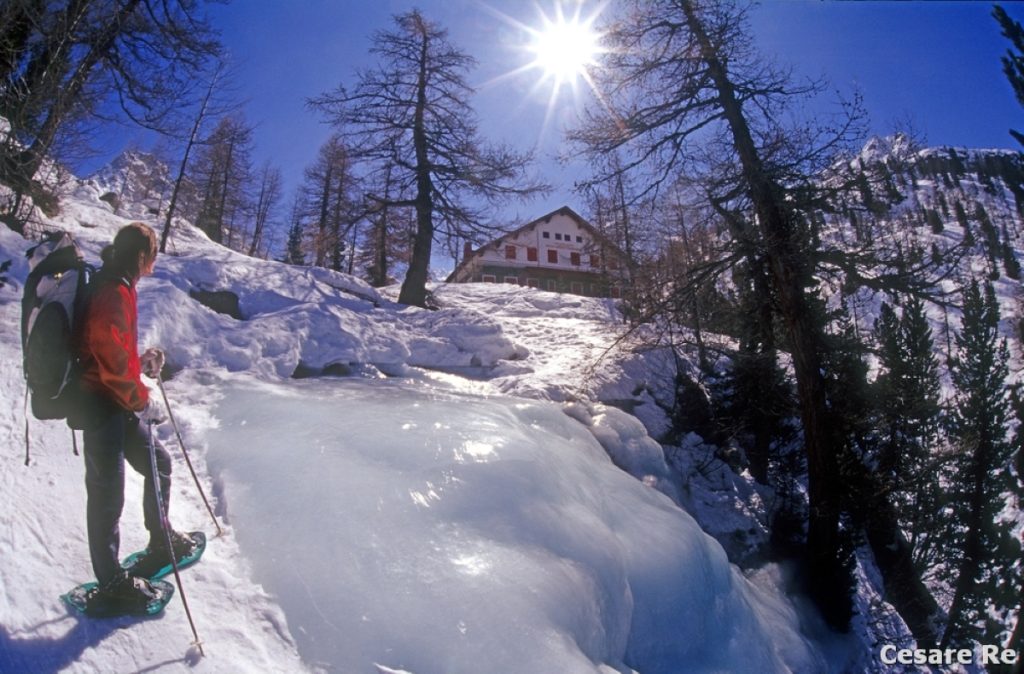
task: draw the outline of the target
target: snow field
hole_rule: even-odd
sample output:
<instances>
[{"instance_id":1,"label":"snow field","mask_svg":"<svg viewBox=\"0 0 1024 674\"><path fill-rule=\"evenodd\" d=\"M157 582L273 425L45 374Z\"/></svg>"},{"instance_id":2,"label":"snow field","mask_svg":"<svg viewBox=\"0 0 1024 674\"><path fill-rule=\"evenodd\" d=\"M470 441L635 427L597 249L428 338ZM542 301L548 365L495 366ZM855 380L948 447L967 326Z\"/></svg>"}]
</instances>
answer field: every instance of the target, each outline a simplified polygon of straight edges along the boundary
<instances>
[{"instance_id":1,"label":"snow field","mask_svg":"<svg viewBox=\"0 0 1024 674\"><path fill-rule=\"evenodd\" d=\"M823 664L800 636L795 614L775 600L773 614L758 612L746 581L717 545L672 501L616 468L589 432L551 403L469 396L432 385L348 380L280 385L228 378L215 412L222 424L210 433L210 464L229 494L230 521L256 573L280 599L304 659L346 671L365 671L366 662L410 672L628 671L676 673L682 662L690 672L817 671ZM787 632L790 649L779 653L774 642L778 631Z\"/></svg>"},{"instance_id":2,"label":"snow field","mask_svg":"<svg viewBox=\"0 0 1024 674\"><path fill-rule=\"evenodd\" d=\"M164 347L173 376L166 386L203 484L228 522L226 537L212 540L202 563L182 574L208 657L197 660L179 601L151 621L84 621L67 615L56 596L91 575L85 538L81 458L67 453L70 436L61 424L33 422L36 464L21 467L20 284L27 272L20 257L29 244L7 230L0 231L0 258L15 259L9 286L0 290L0 395L9 402L0 427L8 440L0 474L0 550L0 671L127 671L190 668L200 672L238 671L583 672L676 672L683 661L689 671L820 671L826 666L800 631L798 615L770 581L756 591L682 509L660 449L629 414L586 400L594 389L653 411L659 374L643 367L644 356L619 349L592 368L593 359L613 346L618 330L611 303L500 287L441 287L439 312L402 308L350 276L253 260L212 245L189 226L179 226L172 242L177 255L160 257L155 275L140 282L140 345ZM53 224L73 231L91 260L124 222L84 187ZM171 518L177 528L213 530L166 424L159 433L176 459ZM140 479L130 470L121 542L125 553L144 544ZM244 321L217 314L189 297L194 289L235 292ZM298 383L292 373L336 367L354 377ZM564 408L548 402L494 397L499 392L569 403Z\"/></svg>"}]
</instances>

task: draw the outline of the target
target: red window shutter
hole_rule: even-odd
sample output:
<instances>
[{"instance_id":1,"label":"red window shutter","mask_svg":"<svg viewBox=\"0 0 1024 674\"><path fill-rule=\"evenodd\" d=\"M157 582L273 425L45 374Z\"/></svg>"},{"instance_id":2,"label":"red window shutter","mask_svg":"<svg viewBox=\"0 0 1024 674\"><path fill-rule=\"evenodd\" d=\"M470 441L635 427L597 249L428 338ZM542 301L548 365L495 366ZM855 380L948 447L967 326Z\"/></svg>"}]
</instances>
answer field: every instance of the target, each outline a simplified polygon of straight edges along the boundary
<instances>
[{"instance_id":1,"label":"red window shutter","mask_svg":"<svg viewBox=\"0 0 1024 674\"><path fill-rule=\"evenodd\" d=\"M510 259L513 260L517 258L517 250L516 246L512 245L506 245L505 250L505 255L506 259Z\"/></svg>"},{"instance_id":2,"label":"red window shutter","mask_svg":"<svg viewBox=\"0 0 1024 674\"><path fill-rule=\"evenodd\" d=\"M553 249L548 249L547 254L548 262L554 264L558 264L558 251Z\"/></svg>"},{"instance_id":3,"label":"red window shutter","mask_svg":"<svg viewBox=\"0 0 1024 674\"><path fill-rule=\"evenodd\" d=\"M581 266L581 258L580 253L576 252L572 252L570 255L570 261L573 266Z\"/></svg>"},{"instance_id":4,"label":"red window shutter","mask_svg":"<svg viewBox=\"0 0 1024 674\"><path fill-rule=\"evenodd\" d=\"M537 248L529 247L527 249L527 261L534 262L538 261L538 252Z\"/></svg>"}]
</instances>

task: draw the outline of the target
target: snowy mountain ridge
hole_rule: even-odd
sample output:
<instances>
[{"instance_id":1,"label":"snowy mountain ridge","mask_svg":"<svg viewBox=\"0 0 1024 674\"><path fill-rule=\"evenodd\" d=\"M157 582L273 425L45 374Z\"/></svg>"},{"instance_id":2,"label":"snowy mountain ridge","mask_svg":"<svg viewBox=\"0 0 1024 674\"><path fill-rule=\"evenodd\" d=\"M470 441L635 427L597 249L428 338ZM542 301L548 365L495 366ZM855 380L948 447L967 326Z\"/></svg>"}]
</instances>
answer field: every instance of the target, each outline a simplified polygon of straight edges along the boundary
<instances>
[{"instance_id":1,"label":"snowy mountain ridge","mask_svg":"<svg viewBox=\"0 0 1024 674\"><path fill-rule=\"evenodd\" d=\"M174 188L175 178L169 166L153 153L135 149L127 149L82 181L74 181L72 192L81 194L83 198L91 200L97 196L103 201L109 204L114 211L125 217L153 220L170 201ZM177 205L178 213L194 213L196 188L187 177L182 182Z\"/></svg>"}]
</instances>

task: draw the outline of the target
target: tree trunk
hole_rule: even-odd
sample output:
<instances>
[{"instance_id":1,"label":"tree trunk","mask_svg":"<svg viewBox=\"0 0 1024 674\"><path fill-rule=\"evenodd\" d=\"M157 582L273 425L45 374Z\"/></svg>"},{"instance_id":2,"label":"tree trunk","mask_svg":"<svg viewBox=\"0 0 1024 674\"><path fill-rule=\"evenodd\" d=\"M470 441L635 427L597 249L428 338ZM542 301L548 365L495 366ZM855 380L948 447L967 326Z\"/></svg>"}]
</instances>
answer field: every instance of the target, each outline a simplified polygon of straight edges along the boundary
<instances>
[{"instance_id":1,"label":"tree trunk","mask_svg":"<svg viewBox=\"0 0 1024 674\"><path fill-rule=\"evenodd\" d=\"M348 258L347 273L354 276L355 268L356 249L358 241L358 228L353 225L349 227L352 237L349 244L350 248L350 253Z\"/></svg>"},{"instance_id":2,"label":"tree trunk","mask_svg":"<svg viewBox=\"0 0 1024 674\"><path fill-rule=\"evenodd\" d=\"M770 281L762 264L755 262L756 258L751 255L748 259L751 270L755 309L757 318L756 323L753 327L755 343L751 344L750 356L757 359L758 387L762 394L761 401L768 395L773 395L778 355L774 331L774 317L770 289ZM758 404L753 412L752 427L753 440L749 458L752 477L764 484L768 484L770 449L774 434L775 421L773 413L768 411L763 402Z\"/></svg>"},{"instance_id":3,"label":"tree trunk","mask_svg":"<svg viewBox=\"0 0 1024 674\"><path fill-rule=\"evenodd\" d=\"M634 255L631 224L625 197L625 187L620 173L617 177L616 191L619 203L618 204L621 215L622 239L625 253L628 260L634 260Z\"/></svg>"},{"instance_id":4,"label":"tree trunk","mask_svg":"<svg viewBox=\"0 0 1024 674\"><path fill-rule=\"evenodd\" d=\"M219 67L211 81L193 125L188 139L171 196L160 241L160 252L165 253L170 233L171 225L180 191L183 182L191 151L194 146L205 115L211 97L220 74Z\"/></svg>"},{"instance_id":5,"label":"tree trunk","mask_svg":"<svg viewBox=\"0 0 1024 674\"><path fill-rule=\"evenodd\" d=\"M315 266L323 267L326 261L327 245L326 236L329 214L331 183L333 176L333 156L328 159L323 182L319 206L318 227L318 237L316 247L316 251Z\"/></svg>"},{"instance_id":6,"label":"tree trunk","mask_svg":"<svg viewBox=\"0 0 1024 674\"><path fill-rule=\"evenodd\" d=\"M778 298L780 311L789 341L797 383L808 468L809 517L807 543L809 590L830 626L843 630L847 629L853 608L850 594L853 582L840 535L840 486L836 458L832 453L838 446L829 429L825 383L821 369L820 334L804 293L807 251L800 250L791 216L787 212L780 190L767 173L759 155L733 84L691 3L685 1L683 5L689 27L697 40L718 94L724 118L729 127L765 243L767 264Z\"/></svg>"},{"instance_id":7,"label":"tree trunk","mask_svg":"<svg viewBox=\"0 0 1024 674\"><path fill-rule=\"evenodd\" d=\"M921 579L912 557L913 548L900 528L896 511L877 477L862 468L862 475L866 482L865 492L871 495L871 502L866 508L865 532L883 579L886 598L897 610L916 639L918 648L931 648L937 645L936 618L940 613L940 607Z\"/></svg>"},{"instance_id":8,"label":"tree trunk","mask_svg":"<svg viewBox=\"0 0 1024 674\"><path fill-rule=\"evenodd\" d=\"M1018 612L1016 626L1006 645L1007 649L1017 652L1017 663L1010 668L1011 674L1022 674L1024 671L1024 615L1021 614L1024 612L1024 607L1018 605Z\"/></svg>"},{"instance_id":9,"label":"tree trunk","mask_svg":"<svg viewBox=\"0 0 1024 674\"><path fill-rule=\"evenodd\" d=\"M388 211L386 205L380 216L377 235L378 236L376 262L375 266L374 281L375 287L382 287L387 284L388 274L388 256L387 252L388 232L387 224L388 222Z\"/></svg>"},{"instance_id":10,"label":"tree trunk","mask_svg":"<svg viewBox=\"0 0 1024 674\"><path fill-rule=\"evenodd\" d=\"M255 257L262 242L263 234L273 205L277 198L279 189L278 174L271 172L269 166L265 166L262 173L261 187L256 209L253 236L248 252L249 257Z\"/></svg>"},{"instance_id":11,"label":"tree trunk","mask_svg":"<svg viewBox=\"0 0 1024 674\"><path fill-rule=\"evenodd\" d=\"M416 160L416 190L415 207L417 223L417 230L414 238L412 255L407 274L400 291L399 303L424 307L426 303L426 290L433 237L433 221L432 183L425 126L428 44L426 29L421 30L422 40L420 55L413 137Z\"/></svg>"},{"instance_id":12,"label":"tree trunk","mask_svg":"<svg viewBox=\"0 0 1024 674\"><path fill-rule=\"evenodd\" d=\"M985 504L985 478L988 472L990 439L982 432L975 450L971 466L973 472L971 476L972 488L966 521L968 528L963 557L957 571L957 577L953 599L950 606L946 627L940 646L947 649L959 635L967 600L975 591L983 553L982 548L981 529L984 525L982 514Z\"/></svg>"},{"instance_id":13,"label":"tree trunk","mask_svg":"<svg viewBox=\"0 0 1024 674\"><path fill-rule=\"evenodd\" d=\"M266 210L265 201L268 197L267 190L266 175L261 185L260 192L257 202L255 213L253 236L248 251L248 256L254 257L259 246L266 218Z\"/></svg>"},{"instance_id":14,"label":"tree trunk","mask_svg":"<svg viewBox=\"0 0 1024 674\"><path fill-rule=\"evenodd\" d=\"M217 206L216 217L209 223L210 229L207 233L214 242L219 244L223 242L224 225L229 188L230 176L232 167L235 143L235 139L231 138L228 143L227 154L224 164L222 175L221 192L219 196L219 202ZM228 244L230 245L231 230L228 231L229 239Z\"/></svg>"},{"instance_id":15,"label":"tree trunk","mask_svg":"<svg viewBox=\"0 0 1024 674\"><path fill-rule=\"evenodd\" d=\"M337 192L335 195L331 220L331 235L330 239L331 257L331 269L335 271L342 271L343 265L345 242L344 238L347 231L342 232L342 218L343 212L342 192L344 176L343 174L338 181Z\"/></svg>"}]
</instances>

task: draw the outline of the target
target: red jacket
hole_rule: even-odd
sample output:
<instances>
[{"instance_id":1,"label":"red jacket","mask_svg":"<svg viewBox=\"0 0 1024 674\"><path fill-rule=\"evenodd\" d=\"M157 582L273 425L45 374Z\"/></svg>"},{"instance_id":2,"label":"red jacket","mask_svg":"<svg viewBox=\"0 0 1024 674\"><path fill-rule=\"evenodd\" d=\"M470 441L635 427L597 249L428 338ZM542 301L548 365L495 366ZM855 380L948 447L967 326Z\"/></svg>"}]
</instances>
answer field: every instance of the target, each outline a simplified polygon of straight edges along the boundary
<instances>
[{"instance_id":1,"label":"red jacket","mask_svg":"<svg viewBox=\"0 0 1024 674\"><path fill-rule=\"evenodd\" d=\"M81 379L85 388L112 400L124 409L138 411L144 409L148 401L148 390L141 380L141 367L137 345L137 296L135 286L124 279L99 278L85 311L79 343L82 372Z\"/></svg>"}]
</instances>

